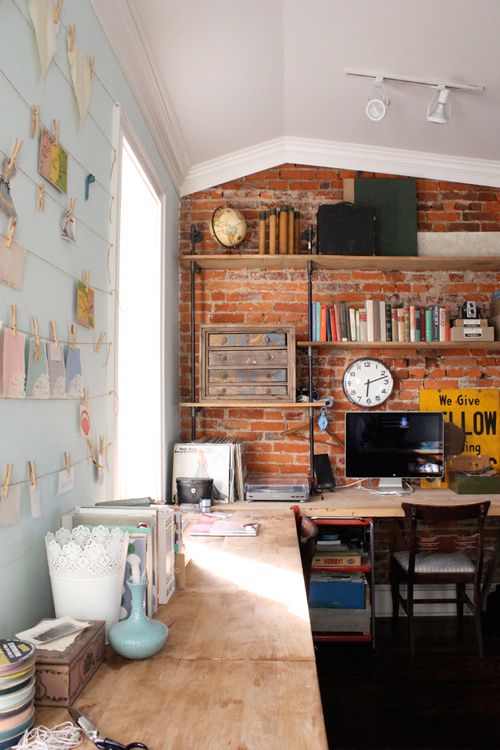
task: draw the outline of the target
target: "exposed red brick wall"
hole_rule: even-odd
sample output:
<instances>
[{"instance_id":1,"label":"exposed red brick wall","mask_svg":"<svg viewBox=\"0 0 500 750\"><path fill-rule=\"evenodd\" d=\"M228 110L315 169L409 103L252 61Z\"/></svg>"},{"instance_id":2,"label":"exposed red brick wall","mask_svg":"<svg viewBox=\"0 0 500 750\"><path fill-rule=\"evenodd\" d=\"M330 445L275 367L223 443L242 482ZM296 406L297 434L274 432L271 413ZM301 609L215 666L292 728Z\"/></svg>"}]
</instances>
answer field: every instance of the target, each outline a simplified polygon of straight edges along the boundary
<instances>
[{"instance_id":1,"label":"exposed red brick wall","mask_svg":"<svg viewBox=\"0 0 500 750\"><path fill-rule=\"evenodd\" d=\"M203 232L203 241L197 245L197 253L220 252L219 248L209 235L208 222L215 207L228 204L243 211L249 226L248 236L238 252L255 252L257 245L257 220L259 210L285 204L301 210L302 228L315 223L319 204L343 200L343 178L358 176L389 176L287 164L252 175L182 198L180 215L180 251L190 252L189 233L193 223ZM217 270L200 272L196 280L196 323L294 323L298 339L307 339L307 280L305 271L279 270L238 271ZM465 298L474 299L486 305L500 280L497 272L402 272L314 271L314 299L328 303L343 300L362 303L367 297L421 304L444 303L451 305L453 313ZM224 409L202 410L197 419L197 433L209 435L231 434L248 440L248 467L254 471L309 472L307 430L298 435L286 435L282 432L307 420L307 412L277 409ZM388 353L382 349L369 352L383 359L396 375L395 391L384 407L390 409L418 409L420 388L499 387L500 381L499 358L483 349L469 350L458 348L441 352L408 350ZM499 189L417 179L418 203L418 226L420 231L487 231L500 229ZM349 363L363 354L363 350L319 350L315 353L314 384L322 396L332 395L336 401L331 418L335 433L343 438L344 411L349 407L341 388L342 374ZM190 401L189 273L182 268L180 278L181 400ZM335 445L318 445L317 450L328 450L338 481L343 482L343 450ZM306 353L299 350L297 360L297 384L307 384ZM190 417L188 409L182 411L182 438L190 438Z\"/></svg>"}]
</instances>

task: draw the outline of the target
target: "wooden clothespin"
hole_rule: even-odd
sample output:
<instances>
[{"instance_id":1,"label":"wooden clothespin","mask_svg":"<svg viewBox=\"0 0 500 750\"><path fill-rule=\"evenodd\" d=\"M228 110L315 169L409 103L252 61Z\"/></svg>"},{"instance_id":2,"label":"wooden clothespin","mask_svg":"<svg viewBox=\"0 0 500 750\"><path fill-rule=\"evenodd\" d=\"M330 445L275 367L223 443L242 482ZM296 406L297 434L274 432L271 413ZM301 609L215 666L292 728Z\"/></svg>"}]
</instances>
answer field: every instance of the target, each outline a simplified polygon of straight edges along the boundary
<instances>
[{"instance_id":1,"label":"wooden clothespin","mask_svg":"<svg viewBox=\"0 0 500 750\"><path fill-rule=\"evenodd\" d=\"M15 336L17 332L17 309L16 305L11 305L10 308L10 326L13 336Z\"/></svg>"},{"instance_id":2,"label":"wooden clothespin","mask_svg":"<svg viewBox=\"0 0 500 750\"><path fill-rule=\"evenodd\" d=\"M92 57L88 57L88 61L89 67L90 76L93 77L95 72L95 56L90 56Z\"/></svg>"},{"instance_id":3,"label":"wooden clothespin","mask_svg":"<svg viewBox=\"0 0 500 750\"><path fill-rule=\"evenodd\" d=\"M70 456L69 452L64 452L64 467L68 475L68 477L71 473L71 469Z\"/></svg>"},{"instance_id":4,"label":"wooden clothespin","mask_svg":"<svg viewBox=\"0 0 500 750\"><path fill-rule=\"evenodd\" d=\"M5 182L9 182L10 177L15 166L18 155L23 142L22 140L16 138L14 142L10 157L6 163L3 172L3 179Z\"/></svg>"},{"instance_id":5,"label":"wooden clothespin","mask_svg":"<svg viewBox=\"0 0 500 750\"><path fill-rule=\"evenodd\" d=\"M84 385L83 391L82 404L82 408L88 411L89 406L88 401L89 403L89 394L88 387Z\"/></svg>"},{"instance_id":6,"label":"wooden clothespin","mask_svg":"<svg viewBox=\"0 0 500 750\"><path fill-rule=\"evenodd\" d=\"M105 334L104 332L100 332L98 339L94 344L94 349L95 353L98 353L103 343L105 338Z\"/></svg>"},{"instance_id":7,"label":"wooden clothespin","mask_svg":"<svg viewBox=\"0 0 500 750\"><path fill-rule=\"evenodd\" d=\"M37 316L31 316L31 320L32 332L34 336L35 340L34 353L34 357L35 361L39 361L40 357L40 344L39 327L38 320Z\"/></svg>"},{"instance_id":8,"label":"wooden clothespin","mask_svg":"<svg viewBox=\"0 0 500 750\"><path fill-rule=\"evenodd\" d=\"M50 321L49 324L52 339L53 343L55 346L59 346L58 338L57 335L57 331L56 322L54 321Z\"/></svg>"},{"instance_id":9,"label":"wooden clothespin","mask_svg":"<svg viewBox=\"0 0 500 750\"><path fill-rule=\"evenodd\" d=\"M104 438L104 434L100 434L99 437L99 453L100 455L104 455L105 451L105 445Z\"/></svg>"},{"instance_id":10,"label":"wooden clothespin","mask_svg":"<svg viewBox=\"0 0 500 750\"><path fill-rule=\"evenodd\" d=\"M37 209L40 213L41 212L45 210L45 185L43 184L39 184L38 186L37 203Z\"/></svg>"},{"instance_id":11,"label":"wooden clothespin","mask_svg":"<svg viewBox=\"0 0 500 750\"><path fill-rule=\"evenodd\" d=\"M76 341L77 331L75 323L72 323L70 327L70 335L71 333L70 344L70 345L73 350L76 346Z\"/></svg>"},{"instance_id":12,"label":"wooden clothespin","mask_svg":"<svg viewBox=\"0 0 500 750\"><path fill-rule=\"evenodd\" d=\"M87 270L82 272L82 281L85 286L85 289L87 293L89 288L90 282L90 271Z\"/></svg>"},{"instance_id":13,"label":"wooden clothespin","mask_svg":"<svg viewBox=\"0 0 500 750\"><path fill-rule=\"evenodd\" d=\"M28 468L28 474L31 487L35 490L37 489L37 480L35 462L30 460L27 462Z\"/></svg>"},{"instance_id":14,"label":"wooden clothespin","mask_svg":"<svg viewBox=\"0 0 500 750\"><path fill-rule=\"evenodd\" d=\"M53 119L52 122L52 131L53 143L55 146L59 146L59 120L57 119Z\"/></svg>"},{"instance_id":15,"label":"wooden clothespin","mask_svg":"<svg viewBox=\"0 0 500 750\"><path fill-rule=\"evenodd\" d=\"M92 460L93 464L97 467L99 466L92 440L89 436L87 439L87 443L89 455Z\"/></svg>"},{"instance_id":16,"label":"wooden clothespin","mask_svg":"<svg viewBox=\"0 0 500 750\"><path fill-rule=\"evenodd\" d=\"M40 126L40 105L31 105L31 137L34 138L38 134Z\"/></svg>"},{"instance_id":17,"label":"wooden clothespin","mask_svg":"<svg viewBox=\"0 0 500 750\"><path fill-rule=\"evenodd\" d=\"M9 221L7 232L6 247L9 248L11 247L14 235L17 225L17 217L11 217Z\"/></svg>"},{"instance_id":18,"label":"wooden clothespin","mask_svg":"<svg viewBox=\"0 0 500 750\"><path fill-rule=\"evenodd\" d=\"M68 28L67 35L67 41L68 49L69 51L73 51L75 43L75 38L76 30L74 25L70 25Z\"/></svg>"},{"instance_id":19,"label":"wooden clothespin","mask_svg":"<svg viewBox=\"0 0 500 750\"><path fill-rule=\"evenodd\" d=\"M53 23L55 24L59 23L61 13L63 4L63 0L57 0L57 1L54 8L53 17Z\"/></svg>"},{"instance_id":20,"label":"wooden clothespin","mask_svg":"<svg viewBox=\"0 0 500 750\"><path fill-rule=\"evenodd\" d=\"M13 466L12 464L6 464L4 470L3 482L2 493L2 497L5 498L9 495L9 489L11 481Z\"/></svg>"}]
</instances>

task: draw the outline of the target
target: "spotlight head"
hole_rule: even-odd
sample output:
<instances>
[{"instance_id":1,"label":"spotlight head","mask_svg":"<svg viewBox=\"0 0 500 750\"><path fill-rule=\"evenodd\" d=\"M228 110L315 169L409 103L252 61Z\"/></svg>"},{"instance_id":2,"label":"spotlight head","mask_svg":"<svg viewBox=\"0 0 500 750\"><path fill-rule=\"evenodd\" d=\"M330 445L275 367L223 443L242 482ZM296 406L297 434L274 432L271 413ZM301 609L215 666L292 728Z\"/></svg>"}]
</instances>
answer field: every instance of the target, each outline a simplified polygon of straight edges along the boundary
<instances>
[{"instance_id":1,"label":"spotlight head","mask_svg":"<svg viewBox=\"0 0 500 750\"><path fill-rule=\"evenodd\" d=\"M368 118L373 121L379 121L384 118L389 105L389 101L383 83L383 77L377 76L371 91L365 108L365 112Z\"/></svg>"},{"instance_id":2,"label":"spotlight head","mask_svg":"<svg viewBox=\"0 0 500 750\"><path fill-rule=\"evenodd\" d=\"M445 87L441 85L433 96L429 104L427 115L427 121L440 124L447 124L449 121L449 102L448 104L449 90Z\"/></svg>"}]
</instances>

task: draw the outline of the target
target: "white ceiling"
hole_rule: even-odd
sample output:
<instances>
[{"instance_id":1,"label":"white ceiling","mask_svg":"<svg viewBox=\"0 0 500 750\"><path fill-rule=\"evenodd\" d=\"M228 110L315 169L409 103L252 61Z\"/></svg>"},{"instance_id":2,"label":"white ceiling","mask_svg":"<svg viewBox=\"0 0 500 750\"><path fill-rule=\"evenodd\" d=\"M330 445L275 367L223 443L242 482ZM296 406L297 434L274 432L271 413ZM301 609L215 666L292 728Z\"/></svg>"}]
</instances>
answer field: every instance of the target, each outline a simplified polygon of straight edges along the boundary
<instances>
[{"instance_id":1,"label":"white ceiling","mask_svg":"<svg viewBox=\"0 0 500 750\"><path fill-rule=\"evenodd\" d=\"M500 185L500 2L496 0L417 0L350 0L252 0L91 0L132 87L179 191L185 193L287 161L371 170ZM375 124L363 112L372 81L345 75L347 68L411 77L485 84L483 94L451 92L451 118L448 125L428 123L425 114L433 89L421 85L385 82L391 103L385 119Z\"/></svg>"}]
</instances>

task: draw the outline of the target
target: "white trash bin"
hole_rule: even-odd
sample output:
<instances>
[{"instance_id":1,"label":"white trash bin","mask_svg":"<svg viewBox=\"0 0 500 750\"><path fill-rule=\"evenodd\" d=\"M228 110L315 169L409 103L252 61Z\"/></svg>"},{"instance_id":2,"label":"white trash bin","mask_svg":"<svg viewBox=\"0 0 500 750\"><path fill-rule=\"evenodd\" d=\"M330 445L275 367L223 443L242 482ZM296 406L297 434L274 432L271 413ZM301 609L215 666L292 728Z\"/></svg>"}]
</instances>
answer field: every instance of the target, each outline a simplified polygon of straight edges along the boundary
<instances>
[{"instance_id":1,"label":"white trash bin","mask_svg":"<svg viewBox=\"0 0 500 750\"><path fill-rule=\"evenodd\" d=\"M91 528L79 526L71 530L62 528L54 534L50 532L45 537L50 577L56 617L70 616L80 620L104 620L106 632L119 618L126 559L128 547L128 533L117 528L109 529L103 526Z\"/></svg>"}]
</instances>

